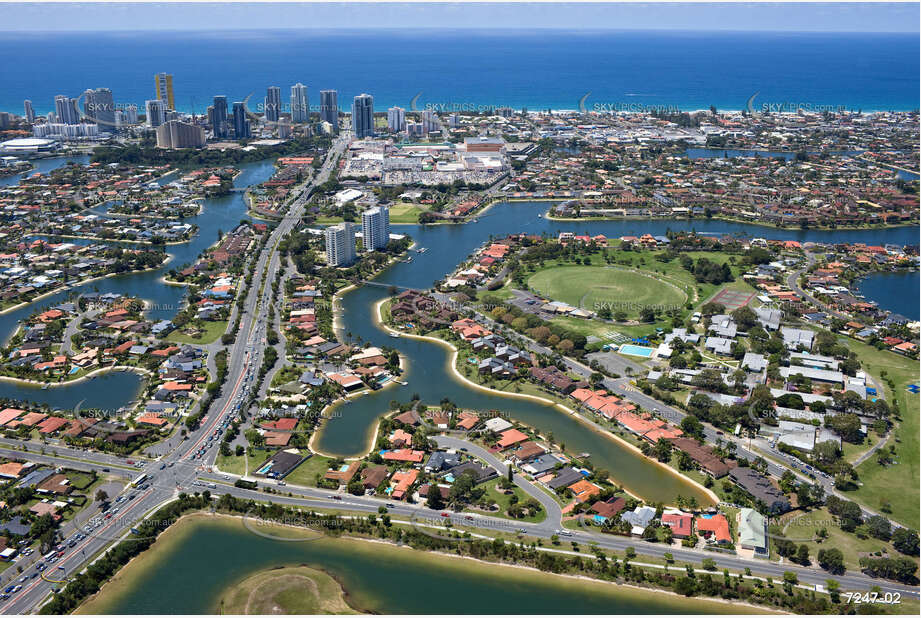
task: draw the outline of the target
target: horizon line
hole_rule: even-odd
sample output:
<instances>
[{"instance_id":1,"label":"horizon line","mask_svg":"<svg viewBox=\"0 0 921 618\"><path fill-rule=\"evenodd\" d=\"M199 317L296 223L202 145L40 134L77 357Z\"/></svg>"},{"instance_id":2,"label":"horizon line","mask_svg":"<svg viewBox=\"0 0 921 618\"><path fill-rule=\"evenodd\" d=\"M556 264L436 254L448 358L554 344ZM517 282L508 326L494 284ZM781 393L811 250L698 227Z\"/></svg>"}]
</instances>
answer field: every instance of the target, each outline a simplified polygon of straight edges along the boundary
<instances>
[{"instance_id":1,"label":"horizon line","mask_svg":"<svg viewBox=\"0 0 921 618\"><path fill-rule=\"evenodd\" d=\"M787 30L765 29L714 28L700 29L674 28L616 28L598 27L582 28L547 26L460 26L456 27L434 26L423 26L415 28L413 32L407 32L402 28L394 26L341 26L319 27L302 26L261 28L169 28L57 29L43 30L26 27L0 30L3 34L111 34L144 32L157 33L221 33L272 32L322 32L389 31L403 33L407 36L423 31L462 32L506 32L524 33L539 31L576 32L581 33L628 32L665 33L709 33L814 34L916 35L921 33L921 28L914 30Z\"/></svg>"}]
</instances>

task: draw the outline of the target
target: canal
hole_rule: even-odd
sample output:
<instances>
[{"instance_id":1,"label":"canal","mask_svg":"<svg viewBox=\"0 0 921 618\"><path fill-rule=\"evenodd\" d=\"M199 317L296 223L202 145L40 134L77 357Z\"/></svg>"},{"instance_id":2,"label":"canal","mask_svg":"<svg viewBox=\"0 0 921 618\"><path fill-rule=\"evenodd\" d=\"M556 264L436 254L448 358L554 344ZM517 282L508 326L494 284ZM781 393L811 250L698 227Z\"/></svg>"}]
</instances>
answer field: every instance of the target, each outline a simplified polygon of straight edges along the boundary
<instances>
[{"instance_id":1,"label":"canal","mask_svg":"<svg viewBox=\"0 0 921 618\"><path fill-rule=\"evenodd\" d=\"M677 614L732 613L749 610L746 606L679 597L607 583L572 579L512 567L486 566L472 561L364 541L340 539L322 539L306 542L289 542L270 539L250 532L237 519L196 517L181 520L165 533L149 551L128 565L98 596L80 609L80 613L127 615L174 614L220 614L220 601L232 586L253 573L281 566L307 565L326 571L342 585L352 606L377 614L434 614L441 610L456 614Z\"/></svg>"},{"instance_id":2,"label":"canal","mask_svg":"<svg viewBox=\"0 0 921 618\"><path fill-rule=\"evenodd\" d=\"M499 395L468 388L454 378L449 367L451 353L442 345L407 338L391 339L375 323L372 306L387 295L386 289L365 286L344 294L341 300L342 334L374 344L395 347L408 359L407 386L396 386L354 399L323 425L314 445L322 452L349 456L366 452L377 419L387 410L391 399L407 400L416 392L427 403L436 403L447 397L460 406L480 410L495 410L550 434L571 452L590 452L596 466L607 469L618 482L646 499L672 502L677 495L694 496L702 503L709 502L703 492L682 478L672 474L615 441L592 430L558 408L535 401ZM429 248L424 254L415 254L412 263L397 263L379 276L378 282L399 287L427 288L450 271L478 246L491 238L514 232L555 235L561 231L600 234L615 238L623 235L664 234L669 230L689 230L712 234L734 234L798 240L908 244L916 241L916 228L904 227L875 230L808 230L778 229L714 220L681 220L553 221L542 217L549 205L538 201L496 204L473 222L464 225L394 226L397 231L410 234L419 246ZM200 226L199 234L188 243L166 247L172 261L155 271L102 279L48 297L34 304L0 316L0 338L10 336L20 320L45 307L52 306L81 291L115 292L138 296L150 302L150 319L168 319L178 311L187 290L162 283L163 272L192 262L202 250L216 241L219 230L227 232L247 215L242 193L233 193L228 196L206 200L202 214L187 220ZM0 396L33 401L64 409L81 408L114 409L136 398L142 378L127 372L59 388L43 390L0 381ZM234 186L244 187L267 180L273 172L272 160L243 165Z\"/></svg>"},{"instance_id":3,"label":"canal","mask_svg":"<svg viewBox=\"0 0 921 618\"><path fill-rule=\"evenodd\" d=\"M162 278L168 270L192 263L201 251L217 241L219 231L228 232L248 216L242 192L234 192L229 195L205 200L202 213L185 221L199 226L199 233L188 242L165 247L171 259L157 270L97 279L51 295L29 305L0 315L0 340L5 341L14 333L20 322L34 313L89 292L113 292L142 298L148 302L147 316L152 320L169 319L180 309L187 290L185 286L164 285ZM69 411L79 404L84 409L114 410L133 400L140 390L143 380L141 376L132 372L116 372L66 386L44 389L0 380L0 397L31 401ZM235 187L244 187L260 183L270 178L274 170L274 160L265 160L238 166L241 172L234 181ZM44 173L67 163L72 158L54 158L35 161ZM83 162L89 160L85 158L76 160Z\"/></svg>"},{"instance_id":4,"label":"canal","mask_svg":"<svg viewBox=\"0 0 921 618\"><path fill-rule=\"evenodd\" d=\"M350 400L349 404L341 404L321 428L314 445L320 452L346 456L361 455L369 449L377 419L386 411L391 400L407 401L414 393L427 403L436 403L447 397L461 407L483 410L496 410L553 436L571 452L590 452L594 465L608 470L614 479L632 492L648 499L673 503L676 496L695 497L703 504L710 502L701 490L606 436L587 429L584 424L555 407L530 400L499 395L471 389L456 380L450 370L451 352L443 345L407 338L392 339L375 323L374 304L389 294L386 289L366 285L346 293L341 298L341 335L352 339L396 348L408 359L407 386L395 386ZM379 276L375 281L400 288L427 288L447 274L472 251L491 237L499 237L511 232L555 235L562 231L619 237L624 235L663 234L667 231L690 228L700 232L755 235L804 240L870 240L873 231L770 230L762 227L713 220L675 221L632 220L579 222L555 221L538 216L546 211L548 204L537 202L513 202L494 206L473 222L462 225L394 226L397 231L411 235L419 247L429 248L428 252L413 255L412 263L398 262ZM900 245L910 243L912 228L892 228L878 231Z\"/></svg>"}]
</instances>

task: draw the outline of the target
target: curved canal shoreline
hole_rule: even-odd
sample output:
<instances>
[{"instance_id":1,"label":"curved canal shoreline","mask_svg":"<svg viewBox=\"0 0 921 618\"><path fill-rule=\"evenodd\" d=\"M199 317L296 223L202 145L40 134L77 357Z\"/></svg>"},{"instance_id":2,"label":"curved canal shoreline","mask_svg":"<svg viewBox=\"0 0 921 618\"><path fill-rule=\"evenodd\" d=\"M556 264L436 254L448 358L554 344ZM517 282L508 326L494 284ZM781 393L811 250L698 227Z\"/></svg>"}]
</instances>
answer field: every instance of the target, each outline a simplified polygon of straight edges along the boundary
<instances>
[{"instance_id":1,"label":"curved canal shoreline","mask_svg":"<svg viewBox=\"0 0 921 618\"><path fill-rule=\"evenodd\" d=\"M578 586L583 594L622 592L626 598L640 603L657 597L667 604L661 611L691 605L700 613L717 612L740 613L732 607L744 607L754 613L783 613L768 607L744 602L705 597L685 597L670 590L602 580L580 575L545 572L530 566L500 561L491 561L439 551L424 551L378 539L347 535L340 538L318 539L320 543L336 542L340 551L360 554L357 559L366 559L368 554L401 562L405 558L423 566L427 564L457 571L453 576L463 576L465 572L483 572L484 567L498 577L520 579L524 585L541 586L541 582L557 585ZM182 516L160 534L152 546L129 561L75 610L74 614L103 614L133 609L119 605L129 600L154 569L161 566L165 557L159 554L181 551L182 542L203 526L212 525L233 528L233 533L243 533L247 529L242 524L243 517L224 513L208 513L196 512ZM306 564L315 569L309 555L302 558L282 558L251 570L243 576L248 577L275 567L296 564ZM321 569L338 581L347 595L358 602L348 588L360 584L345 581L325 568ZM294 526L279 526L297 531L304 529ZM281 543L286 547L299 544Z\"/></svg>"},{"instance_id":2,"label":"curved canal shoreline","mask_svg":"<svg viewBox=\"0 0 921 618\"><path fill-rule=\"evenodd\" d=\"M0 311L0 316L26 307L47 297L83 286L92 282L114 277L151 272L158 270L168 265L173 259L172 255L166 253L166 259L161 264L154 268L132 270L119 273L111 273L104 275L100 275L84 280L79 281L50 291L36 297L28 301L23 302ZM9 334L11 335L15 334L15 330Z\"/></svg>"},{"instance_id":3,"label":"curved canal shoreline","mask_svg":"<svg viewBox=\"0 0 921 618\"><path fill-rule=\"evenodd\" d=\"M98 375L103 375L111 372L120 371L129 371L148 376L154 375L154 372L142 367L123 365L116 365L109 367L102 367L86 374L78 378L61 382L45 382L8 376L0 375L0 381L8 382L17 384L55 388L65 387L81 383Z\"/></svg>"},{"instance_id":4,"label":"curved canal shoreline","mask_svg":"<svg viewBox=\"0 0 921 618\"><path fill-rule=\"evenodd\" d=\"M692 485L696 489L704 493L716 503L720 502L719 498L714 492L670 467L643 455L639 448L595 423L576 411L560 403L547 398L525 393L510 393L489 388L471 381L457 370L456 366L459 350L452 343L435 337L405 333L392 329L383 322L381 310L383 305L390 298L384 298L376 303L372 315L376 316L375 323L384 330L391 333L398 333L403 337L433 342L453 351L448 363L452 375L465 386L487 392L491 394L516 398L523 398L538 401L560 409L578 420L593 431L629 449L641 457L644 461L658 466L682 481ZM612 478L610 479L636 499L645 499L630 489L622 482Z\"/></svg>"}]
</instances>

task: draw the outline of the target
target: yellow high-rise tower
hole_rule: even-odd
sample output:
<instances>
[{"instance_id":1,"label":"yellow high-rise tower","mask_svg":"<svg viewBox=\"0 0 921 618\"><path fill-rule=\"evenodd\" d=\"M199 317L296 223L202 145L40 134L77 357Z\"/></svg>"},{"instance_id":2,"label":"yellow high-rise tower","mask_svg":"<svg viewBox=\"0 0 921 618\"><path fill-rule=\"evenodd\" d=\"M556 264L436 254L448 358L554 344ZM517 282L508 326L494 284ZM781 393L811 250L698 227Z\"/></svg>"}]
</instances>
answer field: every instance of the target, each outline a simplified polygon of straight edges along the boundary
<instances>
[{"instance_id":1,"label":"yellow high-rise tower","mask_svg":"<svg viewBox=\"0 0 921 618\"><path fill-rule=\"evenodd\" d=\"M156 73L155 79L156 98L164 103L168 109L175 110L175 104L173 88L173 75L165 73Z\"/></svg>"}]
</instances>

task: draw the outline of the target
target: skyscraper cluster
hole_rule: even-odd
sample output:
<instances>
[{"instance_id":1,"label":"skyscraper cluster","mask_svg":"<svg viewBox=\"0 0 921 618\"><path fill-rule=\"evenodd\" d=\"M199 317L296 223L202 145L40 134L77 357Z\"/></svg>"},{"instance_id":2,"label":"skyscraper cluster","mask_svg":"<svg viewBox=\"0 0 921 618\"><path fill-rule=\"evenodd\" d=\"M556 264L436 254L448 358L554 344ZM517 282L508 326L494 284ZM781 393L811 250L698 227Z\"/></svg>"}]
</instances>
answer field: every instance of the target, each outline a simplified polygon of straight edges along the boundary
<instances>
[{"instance_id":1,"label":"skyscraper cluster","mask_svg":"<svg viewBox=\"0 0 921 618\"><path fill-rule=\"evenodd\" d=\"M355 224L348 222L343 223L326 228L325 233L325 241L327 261L330 266L349 266L355 261L356 254L355 244ZM362 214L361 227L364 251L384 250L390 241L390 224L389 209L385 205L365 210Z\"/></svg>"}]
</instances>

